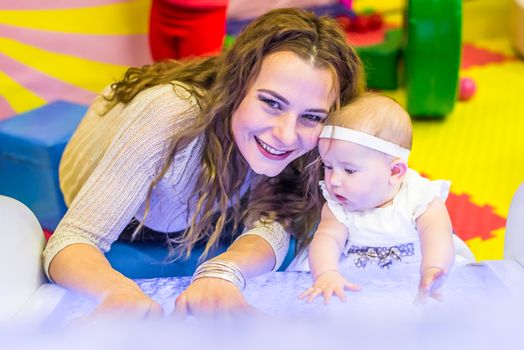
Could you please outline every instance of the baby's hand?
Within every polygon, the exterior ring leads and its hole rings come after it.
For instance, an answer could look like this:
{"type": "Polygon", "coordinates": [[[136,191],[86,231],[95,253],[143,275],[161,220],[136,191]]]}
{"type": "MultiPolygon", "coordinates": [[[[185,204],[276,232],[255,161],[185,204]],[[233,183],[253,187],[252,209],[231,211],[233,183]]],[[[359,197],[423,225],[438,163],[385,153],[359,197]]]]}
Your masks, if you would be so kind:
{"type": "Polygon", "coordinates": [[[328,270],[317,276],[311,288],[308,289],[299,295],[299,299],[305,299],[308,303],[313,301],[318,295],[323,294],[324,304],[328,304],[330,302],[333,292],[342,302],[346,302],[347,297],[344,291],[360,291],[361,288],[357,285],[349,282],[336,270],[328,270]]]}
{"type": "Polygon", "coordinates": [[[430,297],[438,301],[443,301],[442,286],[446,279],[447,275],[443,269],[436,267],[429,267],[422,271],[419,284],[418,293],[416,301],[419,302],[423,302],[430,297]]]}

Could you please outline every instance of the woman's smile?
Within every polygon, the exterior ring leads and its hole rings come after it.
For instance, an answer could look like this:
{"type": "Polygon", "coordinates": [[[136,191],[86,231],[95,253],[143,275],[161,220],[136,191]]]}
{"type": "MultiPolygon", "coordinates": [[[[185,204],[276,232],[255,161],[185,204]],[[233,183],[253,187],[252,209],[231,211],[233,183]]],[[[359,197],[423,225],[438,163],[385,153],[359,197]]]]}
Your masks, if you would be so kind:
{"type": "Polygon", "coordinates": [[[280,150],[274,148],[261,140],[255,136],[254,136],[260,151],[261,151],[262,155],[263,155],[268,158],[274,160],[282,160],[288,157],[292,152],[292,150],[288,151],[280,150]]]}

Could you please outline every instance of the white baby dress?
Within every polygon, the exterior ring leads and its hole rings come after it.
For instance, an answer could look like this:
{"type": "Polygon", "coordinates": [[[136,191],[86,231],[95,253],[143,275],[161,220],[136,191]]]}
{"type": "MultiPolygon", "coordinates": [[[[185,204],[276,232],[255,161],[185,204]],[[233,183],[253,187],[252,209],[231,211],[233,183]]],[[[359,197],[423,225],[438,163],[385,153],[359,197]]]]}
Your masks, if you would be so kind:
{"type": "MultiPolygon", "coordinates": [[[[415,224],[417,218],[424,213],[430,203],[437,197],[445,201],[449,192],[450,182],[442,180],[429,180],[421,176],[414,170],[408,169],[403,183],[392,204],[383,208],[375,208],[364,211],[348,211],[334,198],[330,196],[323,181],[319,182],[324,196],[331,211],[339,221],[348,228],[348,238],[344,248],[342,261],[348,262],[359,268],[365,268],[373,264],[381,268],[390,268],[393,264],[406,263],[420,263],[421,259],[419,236],[415,224]]],[[[474,261],[473,255],[464,242],[457,236],[453,235],[457,256],[454,263],[459,264],[474,261]]],[[[296,258],[289,268],[293,270],[309,270],[306,254],[296,258]]]]}

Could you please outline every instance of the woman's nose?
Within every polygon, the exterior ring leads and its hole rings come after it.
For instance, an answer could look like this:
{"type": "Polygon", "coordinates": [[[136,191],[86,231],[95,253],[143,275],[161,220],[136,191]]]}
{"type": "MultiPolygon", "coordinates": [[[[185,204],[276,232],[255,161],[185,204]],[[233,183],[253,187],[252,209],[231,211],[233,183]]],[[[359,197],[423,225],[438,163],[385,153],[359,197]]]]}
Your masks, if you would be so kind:
{"type": "Polygon", "coordinates": [[[297,121],[297,117],[291,113],[283,114],[277,118],[276,123],[273,129],[273,133],[275,137],[280,143],[283,146],[287,146],[287,147],[295,145],[298,137],[297,131],[297,127],[296,123],[297,121]]]}

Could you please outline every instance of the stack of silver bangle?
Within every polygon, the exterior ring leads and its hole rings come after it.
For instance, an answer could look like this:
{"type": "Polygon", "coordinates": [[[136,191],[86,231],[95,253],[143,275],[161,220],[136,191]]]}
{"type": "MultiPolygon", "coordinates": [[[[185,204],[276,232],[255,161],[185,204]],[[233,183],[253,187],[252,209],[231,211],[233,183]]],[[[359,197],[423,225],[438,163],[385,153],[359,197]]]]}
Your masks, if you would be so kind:
{"type": "Polygon", "coordinates": [[[229,261],[217,259],[213,259],[205,262],[198,267],[192,277],[191,283],[196,280],[200,278],[218,278],[232,283],[236,286],[242,291],[246,285],[246,281],[244,276],[241,270],[233,263],[229,261]]]}

